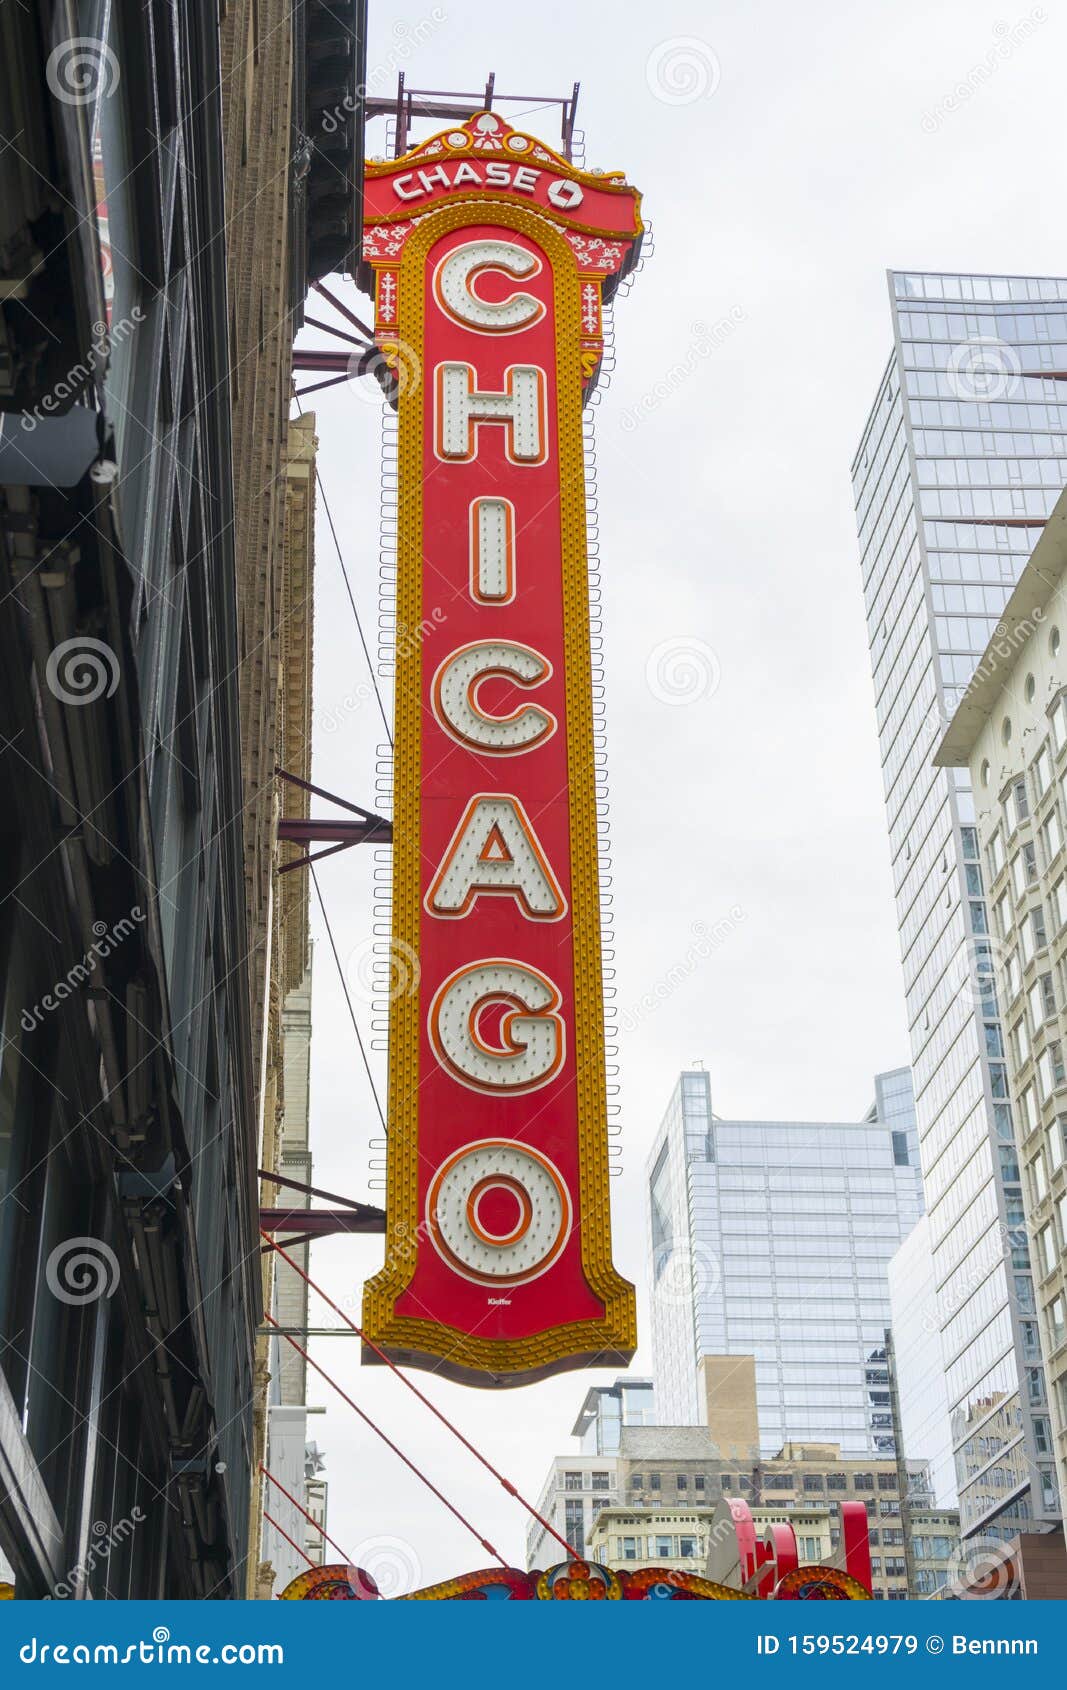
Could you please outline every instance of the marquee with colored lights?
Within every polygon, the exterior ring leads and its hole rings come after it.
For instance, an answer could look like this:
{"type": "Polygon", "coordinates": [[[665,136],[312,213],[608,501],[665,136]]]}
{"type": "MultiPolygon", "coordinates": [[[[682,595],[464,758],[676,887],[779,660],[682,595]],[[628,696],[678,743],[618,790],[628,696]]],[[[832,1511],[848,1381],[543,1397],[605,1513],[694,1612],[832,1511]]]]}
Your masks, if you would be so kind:
{"type": "Polygon", "coordinates": [[[395,712],[392,945],[412,984],[390,1002],[386,1266],[365,1288],[363,1328],[391,1359],[482,1385],[517,1385],[573,1366],[628,1362],[636,1345],[634,1290],[613,1268],[610,1223],[595,739],[582,409],[602,362],[604,304],[634,265],[641,239],[640,197],[620,173],[588,173],[486,111],[392,161],[367,164],[363,261],[398,422],[395,712]]]}
{"type": "MultiPolygon", "coordinates": [[[[868,1518],[863,1504],[851,1500],[840,1505],[842,1567],[801,1564],[792,1525],[778,1521],[760,1531],[745,1500],[724,1498],[711,1521],[712,1563],[730,1570],[731,1584],[688,1572],[657,1567],[617,1569],[589,1561],[570,1561],[530,1573],[503,1566],[471,1572],[410,1593],[397,1600],[623,1600],[869,1600],[872,1594],[868,1518]]],[[[286,1600],[379,1600],[375,1582],[360,1568],[337,1564],[312,1569],[296,1577],[280,1595],[286,1600]]]]}

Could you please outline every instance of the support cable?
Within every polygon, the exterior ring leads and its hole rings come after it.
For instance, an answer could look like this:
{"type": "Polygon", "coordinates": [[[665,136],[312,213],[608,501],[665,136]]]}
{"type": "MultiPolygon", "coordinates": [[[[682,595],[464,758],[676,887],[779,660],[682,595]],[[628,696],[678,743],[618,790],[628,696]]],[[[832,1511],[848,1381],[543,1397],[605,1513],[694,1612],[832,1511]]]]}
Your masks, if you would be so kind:
{"type": "Polygon", "coordinates": [[[351,1329],[393,1372],[404,1384],[496,1479],[502,1486],[567,1552],[569,1557],[576,1561],[584,1558],[489,1460],[407,1376],[377,1344],[304,1271],[293,1257],[262,1228],[261,1234],[273,1248],[300,1277],[313,1290],[342,1318],[351,1329]]]}
{"type": "Polygon", "coordinates": [[[317,1564],[268,1512],[264,1509],[264,1518],[307,1563],[309,1567],[315,1568],[317,1564]]]}
{"type": "Polygon", "coordinates": [[[278,1322],[268,1313],[263,1317],[291,1346],[335,1391],[420,1480],[493,1558],[506,1569],[510,1564],[420,1469],[359,1406],[354,1400],[295,1340],[281,1329],[278,1322]]]}
{"type": "Polygon", "coordinates": [[[360,1033],[347,983],[323,900],[314,865],[310,864],[309,868],[312,881],[315,889],[330,945],[341,982],[360,1053],[384,1134],[389,1132],[367,1053],[360,1033]]]}
{"type": "Polygon", "coordinates": [[[326,1531],[324,1526],[313,1517],[261,1462],[259,1468],[260,1473],[281,1492],[284,1497],[300,1512],[307,1521],[319,1531],[323,1539],[342,1556],[346,1565],[354,1565],[352,1559],[326,1531]]]}

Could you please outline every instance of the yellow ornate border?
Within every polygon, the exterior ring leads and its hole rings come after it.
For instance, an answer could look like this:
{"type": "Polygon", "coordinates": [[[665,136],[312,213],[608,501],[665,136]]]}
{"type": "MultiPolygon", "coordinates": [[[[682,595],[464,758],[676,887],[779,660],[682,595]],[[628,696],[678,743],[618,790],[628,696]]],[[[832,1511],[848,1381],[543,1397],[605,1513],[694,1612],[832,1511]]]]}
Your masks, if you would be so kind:
{"type": "MultiPolygon", "coordinates": [[[[614,1268],[611,1250],[601,947],[595,789],[581,370],[575,354],[581,340],[579,276],[573,250],[543,217],[496,199],[490,221],[540,242],[554,275],[565,673],[570,794],[574,1019],[583,1269],[590,1288],[605,1306],[604,1319],[563,1324],[524,1340],[480,1339],[431,1320],[394,1314],[394,1302],[412,1279],[420,1220],[418,1209],[418,1117],[420,1006],[417,988],[391,1003],[389,1049],[386,1266],[364,1287],[363,1324],[369,1336],[400,1361],[416,1365],[427,1354],[439,1358],[436,1370],[461,1379],[495,1374],[497,1383],[516,1384],[597,1359],[606,1365],[629,1362],[637,1342],[634,1288],[614,1268]]],[[[420,909],[421,643],[402,641],[396,657],[392,943],[402,955],[418,954],[420,909]]],[[[399,393],[397,619],[399,626],[419,627],[422,616],[422,465],[424,422],[423,380],[403,384],[399,393]]],[[[443,233],[489,220],[480,206],[453,202],[420,220],[402,251],[396,333],[422,371],[424,352],[424,273],[427,254],[443,233]]]]}

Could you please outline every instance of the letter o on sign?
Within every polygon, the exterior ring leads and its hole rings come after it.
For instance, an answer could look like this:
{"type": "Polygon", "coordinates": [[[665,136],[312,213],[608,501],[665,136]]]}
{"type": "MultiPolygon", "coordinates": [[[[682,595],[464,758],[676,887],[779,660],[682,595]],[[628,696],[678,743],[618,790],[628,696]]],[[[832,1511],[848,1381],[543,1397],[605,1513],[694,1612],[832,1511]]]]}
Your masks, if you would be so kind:
{"type": "Polygon", "coordinates": [[[463,1147],[446,1160],[436,1172],[427,1194],[426,1217],[432,1241],[439,1254],[462,1276],[481,1284],[519,1284],[540,1276],[558,1259],[570,1234],[573,1209],[565,1181],[547,1156],[509,1140],[481,1140],[463,1147]]]}

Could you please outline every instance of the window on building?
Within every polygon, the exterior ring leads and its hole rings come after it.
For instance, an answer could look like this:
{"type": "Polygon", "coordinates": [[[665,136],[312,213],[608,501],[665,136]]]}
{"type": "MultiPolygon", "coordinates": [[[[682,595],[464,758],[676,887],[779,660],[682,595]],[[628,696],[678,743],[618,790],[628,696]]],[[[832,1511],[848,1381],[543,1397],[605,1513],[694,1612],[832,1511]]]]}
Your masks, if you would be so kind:
{"type": "Polygon", "coordinates": [[[1054,809],[1048,817],[1042,827],[1042,834],[1046,855],[1046,864],[1051,865],[1061,849],[1063,844],[1063,835],[1058,813],[1054,809]]]}
{"type": "Polygon", "coordinates": [[[688,1476],[679,1472],[676,1476],[676,1487],[679,1492],[688,1490],[688,1476]]]}
{"type": "Polygon", "coordinates": [[[606,1471],[598,1470],[594,1470],[592,1474],[592,1489],[595,1491],[607,1491],[610,1487],[610,1474],[606,1471]]]}
{"type": "Polygon", "coordinates": [[[1046,1312],[1046,1316],[1050,1347],[1050,1353],[1058,1349],[1067,1338],[1067,1313],[1064,1296],[1060,1293],[1050,1303],[1046,1312]]]}
{"type": "Polygon", "coordinates": [[[1051,780],[1051,763],[1048,748],[1043,746],[1034,762],[1033,771],[1035,788],[1039,798],[1048,791],[1051,780]]]}
{"type": "Polygon", "coordinates": [[[885,1558],[885,1574],[889,1577],[901,1577],[906,1575],[906,1563],[903,1557],[892,1556],[885,1558]]]}
{"type": "Polygon", "coordinates": [[[620,1558],[626,1560],[636,1560],[638,1555],[637,1538],[633,1536],[623,1536],[620,1541],[620,1558]]]}
{"type": "Polygon", "coordinates": [[[812,1474],[805,1474],[803,1477],[803,1488],[805,1492],[812,1493],[822,1492],[826,1486],[822,1475],[812,1474]]]}
{"type": "Polygon", "coordinates": [[[1057,751],[1062,750],[1067,740],[1067,722],[1065,716],[1062,698],[1056,702],[1050,714],[1050,721],[1053,744],[1057,751]]]}
{"type": "Polygon", "coordinates": [[[853,1477],[853,1488],[857,1491],[872,1491],[874,1488],[874,1476],[870,1473],[856,1473],[853,1477]]]}
{"type": "Polygon", "coordinates": [[[1032,1083],[1023,1090],[1021,1101],[1024,1120],[1024,1128],[1027,1133],[1031,1132],[1037,1127],[1039,1119],[1036,1092],[1032,1083]]]}
{"type": "Polygon", "coordinates": [[[661,1477],[659,1473],[650,1473],[649,1478],[649,1488],[653,1491],[659,1491],[661,1488],[661,1477]]]}
{"type": "Polygon", "coordinates": [[[706,1479],[704,1474],[697,1474],[694,1479],[695,1488],[697,1492],[703,1492],[706,1488],[706,1479]]]}
{"type": "Polygon", "coordinates": [[[564,1489],[567,1491],[581,1491],[583,1488],[583,1473],[580,1471],[565,1471],[564,1476],[564,1489]]]}
{"type": "Polygon", "coordinates": [[[802,1564],[811,1565],[818,1563],[822,1552],[822,1541],[818,1536],[802,1535],[798,1540],[800,1557],[802,1564]]]}
{"type": "Polygon", "coordinates": [[[892,1547],[903,1545],[904,1541],[904,1533],[902,1528],[883,1528],[881,1534],[883,1546],[892,1547]]]}
{"type": "Polygon", "coordinates": [[[1054,1090],[1064,1084],[1065,1074],[1062,1047],[1059,1041],[1050,1041],[1038,1062],[1038,1073],[1041,1084],[1043,1098],[1048,1098],[1054,1090]]]}
{"type": "Polygon", "coordinates": [[[679,1555],[681,1559],[695,1558],[697,1554],[697,1541],[695,1537],[683,1536],[679,1538],[679,1555]]]}
{"type": "Polygon", "coordinates": [[[584,1533],[585,1529],[584,1506],[581,1501],[566,1501],[565,1506],[565,1535],[568,1541],[580,1556],[584,1555],[585,1543],[584,1533]]]}
{"type": "Polygon", "coordinates": [[[1032,1201],[1036,1204],[1042,1203],[1048,1194],[1048,1182],[1044,1152],[1042,1150],[1029,1165],[1029,1173],[1032,1201]]]}
{"type": "Polygon", "coordinates": [[[1029,817],[1029,806],[1027,797],[1025,779],[1019,778],[1013,783],[1010,796],[1009,810],[1012,822],[1013,829],[1029,817]]]}
{"type": "Polygon", "coordinates": [[[883,1472],[878,1474],[877,1479],[878,1489],[881,1491],[895,1491],[897,1488],[897,1479],[895,1474],[883,1472]]]}
{"type": "Polygon", "coordinates": [[[1039,877],[1036,847],[1032,842],[1025,842],[1022,847],[1021,853],[1023,862],[1023,870],[1025,882],[1029,886],[1035,884],[1039,877]]]}
{"type": "Polygon", "coordinates": [[[766,1474],[765,1483],[768,1489],[784,1490],[794,1488],[794,1477],[792,1473],[785,1472],[773,1473],[766,1474]]]}
{"type": "Polygon", "coordinates": [[[658,1535],[655,1539],[655,1555],[657,1559],[670,1559],[673,1554],[673,1540],[671,1536],[665,1535],[658,1535]]]}
{"type": "Polygon", "coordinates": [[[641,1473],[631,1473],[629,1480],[629,1488],[639,1490],[643,1487],[643,1479],[641,1473]]]}
{"type": "Polygon", "coordinates": [[[991,874],[994,879],[1004,868],[1004,845],[1001,830],[998,826],[993,832],[988,849],[991,874]]]}
{"type": "Polygon", "coordinates": [[[845,1491],[847,1488],[847,1475],[843,1473],[829,1473],[826,1477],[827,1490],[832,1491],[845,1491]]]}
{"type": "Polygon", "coordinates": [[[1021,987],[1021,968],[1017,952],[1013,949],[1008,952],[1005,964],[1008,1003],[1012,1002],[1018,995],[1021,987]]]}

